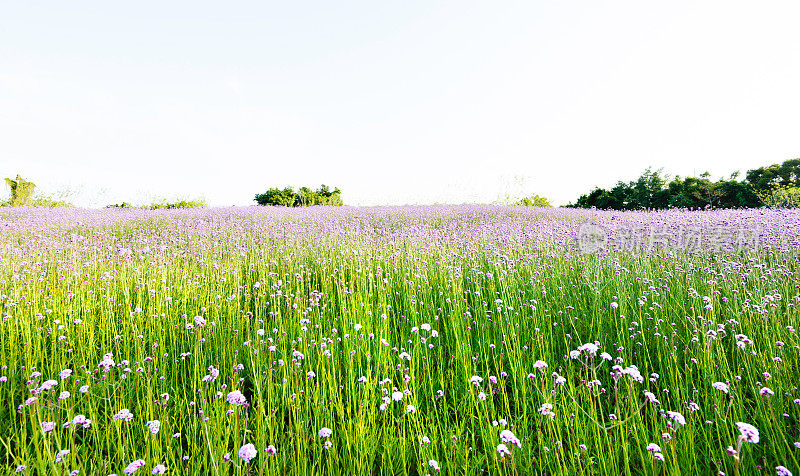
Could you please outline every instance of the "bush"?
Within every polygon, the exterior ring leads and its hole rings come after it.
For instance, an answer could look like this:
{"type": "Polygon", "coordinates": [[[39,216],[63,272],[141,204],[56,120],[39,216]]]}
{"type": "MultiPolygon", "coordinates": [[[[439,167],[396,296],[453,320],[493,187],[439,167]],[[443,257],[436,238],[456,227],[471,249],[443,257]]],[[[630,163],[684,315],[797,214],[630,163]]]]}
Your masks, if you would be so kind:
{"type": "Polygon", "coordinates": [[[38,207],[50,208],[65,207],[72,207],[73,204],[64,200],[59,200],[55,198],[48,196],[38,196],[33,199],[31,206],[38,207]]]}
{"type": "Polygon", "coordinates": [[[131,204],[123,201],[122,203],[116,204],[111,204],[106,206],[105,208],[122,208],[124,209],[129,208],[133,208],[135,207],[131,204]]]}

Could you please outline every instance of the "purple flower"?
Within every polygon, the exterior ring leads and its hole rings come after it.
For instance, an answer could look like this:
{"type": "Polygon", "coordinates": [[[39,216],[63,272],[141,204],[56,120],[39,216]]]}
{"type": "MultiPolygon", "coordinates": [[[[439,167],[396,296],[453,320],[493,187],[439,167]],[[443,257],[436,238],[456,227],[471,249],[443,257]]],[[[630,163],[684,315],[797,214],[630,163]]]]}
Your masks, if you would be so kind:
{"type": "Polygon", "coordinates": [[[741,434],[740,437],[743,441],[754,443],[758,443],[760,439],[759,436],[759,431],[753,426],[749,424],[741,422],[737,422],[736,424],[741,434]]]}
{"type": "Polygon", "coordinates": [[[122,471],[127,474],[132,474],[136,472],[139,468],[145,465],[145,461],[141,459],[139,459],[132,462],[128,465],[127,464],[126,468],[122,471]]]}
{"type": "Polygon", "coordinates": [[[654,394],[648,391],[645,391],[644,394],[648,402],[658,404],[660,403],[654,394]]]}
{"type": "Polygon", "coordinates": [[[670,419],[674,420],[677,424],[682,426],[686,424],[686,423],[685,419],[683,415],[677,412],[667,411],[667,415],[668,415],[670,419]]]}
{"type": "Polygon", "coordinates": [[[238,452],[238,455],[243,461],[248,462],[253,459],[257,456],[257,450],[253,444],[248,443],[240,448],[238,452]]]}
{"type": "Polygon", "coordinates": [[[126,422],[130,422],[133,418],[133,415],[126,407],[118,412],[112,417],[114,421],[118,421],[121,420],[126,422]]]}
{"type": "Polygon", "coordinates": [[[502,443],[510,443],[518,447],[521,447],[521,441],[511,431],[506,429],[506,430],[501,431],[499,437],[502,443]]]}
{"type": "Polygon", "coordinates": [[[246,405],[247,401],[246,398],[240,391],[236,390],[231,392],[227,395],[227,399],[228,403],[238,406],[246,405]]]}
{"type": "Polygon", "coordinates": [[[146,427],[150,430],[151,434],[155,434],[154,435],[158,433],[160,429],[160,421],[158,420],[154,420],[146,422],[146,427]]]}
{"type": "Polygon", "coordinates": [[[712,384],[713,388],[727,394],[729,393],[729,387],[726,383],[720,382],[716,382],[712,384]]]}
{"type": "Polygon", "coordinates": [[[782,466],[777,466],[776,469],[775,467],[777,476],[792,476],[792,473],[786,467],[782,466]]]}
{"type": "Polygon", "coordinates": [[[91,424],[91,420],[87,418],[82,414],[80,414],[75,416],[72,420],[72,424],[75,426],[81,425],[85,428],[89,428],[91,424]]]}
{"type": "Polygon", "coordinates": [[[501,443],[497,447],[497,451],[502,459],[505,455],[511,455],[511,452],[506,445],[501,443]]]}

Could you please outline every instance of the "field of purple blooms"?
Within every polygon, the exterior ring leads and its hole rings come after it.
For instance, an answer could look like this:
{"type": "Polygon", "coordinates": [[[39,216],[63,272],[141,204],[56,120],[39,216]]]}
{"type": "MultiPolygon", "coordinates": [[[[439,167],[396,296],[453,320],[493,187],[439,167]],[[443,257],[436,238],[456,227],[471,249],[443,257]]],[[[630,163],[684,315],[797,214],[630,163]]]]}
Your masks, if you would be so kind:
{"type": "Polygon", "coordinates": [[[259,475],[309,474],[514,474],[800,474],[800,338],[800,211],[758,210],[631,212],[480,206],[444,207],[156,210],[0,209],[0,473],[49,475],[166,474],[259,475]]]}

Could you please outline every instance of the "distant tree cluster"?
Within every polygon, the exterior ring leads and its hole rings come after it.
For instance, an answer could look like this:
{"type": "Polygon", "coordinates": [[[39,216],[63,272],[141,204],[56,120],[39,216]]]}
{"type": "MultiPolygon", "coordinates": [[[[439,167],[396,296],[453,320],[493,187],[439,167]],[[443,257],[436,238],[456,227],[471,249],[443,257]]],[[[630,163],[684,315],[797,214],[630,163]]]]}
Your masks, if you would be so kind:
{"type": "Polygon", "coordinates": [[[283,189],[271,188],[261,194],[256,195],[254,199],[259,205],[294,207],[302,207],[320,205],[340,206],[344,204],[341,199],[341,192],[337,187],[332,190],[327,186],[323,184],[317,190],[313,191],[307,187],[302,187],[296,191],[291,187],[287,187],[283,189]]]}
{"type": "Polygon", "coordinates": [[[165,199],[162,199],[146,205],[141,205],[137,206],[125,201],[118,203],[108,205],[104,208],[132,209],[149,209],[153,210],[160,209],[173,209],[196,208],[202,208],[206,207],[206,202],[201,199],[197,200],[183,199],[179,199],[175,201],[169,201],[165,199]]]}
{"type": "Polygon", "coordinates": [[[547,198],[536,194],[532,194],[531,196],[523,198],[514,202],[513,205],[518,206],[545,207],[553,207],[547,198]]]}
{"type": "Polygon", "coordinates": [[[18,174],[15,179],[5,178],[5,181],[10,190],[10,197],[6,200],[0,200],[0,206],[26,207],[26,206],[52,208],[57,207],[65,207],[72,206],[70,202],[49,196],[38,194],[34,194],[36,187],[34,183],[23,178],[18,174]]]}
{"type": "Polygon", "coordinates": [[[798,206],[797,199],[800,195],[800,159],[792,159],[779,164],[754,169],[747,172],[744,180],[738,180],[738,173],[733,174],[730,178],[713,181],[707,172],[698,177],[676,177],[671,180],[659,170],[646,169],[637,180],[629,182],[620,181],[611,189],[596,188],[588,194],[583,195],[568,207],[625,210],[685,208],[752,208],[766,206],[780,206],[789,207],[798,206]]]}
{"type": "Polygon", "coordinates": [[[172,209],[195,208],[202,208],[206,207],[206,202],[201,199],[179,199],[175,201],[161,200],[144,206],[143,208],[154,209],[172,209]]]}
{"type": "Polygon", "coordinates": [[[10,197],[7,204],[11,206],[29,206],[33,205],[33,193],[36,187],[34,183],[26,180],[19,175],[17,175],[15,179],[5,178],[6,183],[10,189],[10,197]]]}

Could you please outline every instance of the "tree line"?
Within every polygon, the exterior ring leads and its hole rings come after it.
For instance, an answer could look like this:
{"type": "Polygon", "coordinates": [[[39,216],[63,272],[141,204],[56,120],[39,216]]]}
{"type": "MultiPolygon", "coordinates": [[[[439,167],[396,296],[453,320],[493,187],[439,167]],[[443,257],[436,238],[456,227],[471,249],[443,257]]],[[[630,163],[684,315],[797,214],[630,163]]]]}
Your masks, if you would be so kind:
{"type": "Polygon", "coordinates": [[[343,205],[341,197],[341,192],[337,187],[332,190],[327,186],[323,184],[316,190],[312,190],[307,187],[301,187],[296,191],[291,187],[287,187],[283,189],[275,188],[270,188],[266,192],[256,195],[254,199],[259,205],[295,207],[300,207],[320,205],[339,206],[343,205]]]}
{"type": "Polygon", "coordinates": [[[754,208],[766,206],[775,207],[800,207],[800,159],[790,159],[781,163],[746,171],[744,179],[740,180],[738,171],[726,179],[712,180],[708,172],[696,177],[681,178],[679,175],[671,179],[660,170],[646,169],[636,180],[628,182],[620,181],[610,189],[596,188],[587,194],[581,195],[576,202],[566,206],[574,208],[589,208],[626,210],[684,208],[754,208]]]}

